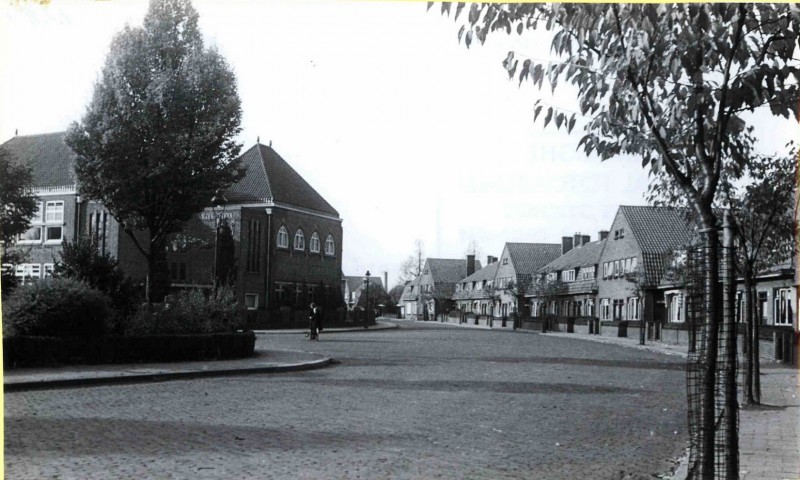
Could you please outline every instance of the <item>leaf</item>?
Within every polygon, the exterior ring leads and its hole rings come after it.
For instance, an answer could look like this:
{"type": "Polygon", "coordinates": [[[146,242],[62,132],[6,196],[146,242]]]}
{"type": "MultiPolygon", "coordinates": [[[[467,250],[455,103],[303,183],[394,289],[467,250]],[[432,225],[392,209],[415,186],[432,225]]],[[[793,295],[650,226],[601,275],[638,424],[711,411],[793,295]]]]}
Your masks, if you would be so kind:
{"type": "Polygon", "coordinates": [[[517,26],[517,32],[520,36],[523,32],[523,29],[524,27],[522,23],[519,23],[517,26]]]}
{"type": "Polygon", "coordinates": [[[465,41],[467,48],[469,48],[472,42],[472,37],[473,35],[472,30],[468,30],[466,34],[465,41]]]}
{"type": "Polygon", "coordinates": [[[576,121],[576,116],[574,113],[569,121],[568,128],[567,126],[568,133],[571,133],[576,121]]]}
{"type": "Polygon", "coordinates": [[[545,118],[543,128],[546,128],[547,124],[551,121],[553,114],[553,108],[549,106],[547,114],[545,118]]]}
{"type": "Polygon", "coordinates": [[[535,122],[543,107],[542,105],[537,105],[534,109],[534,122],[535,122]]]}
{"type": "Polygon", "coordinates": [[[466,28],[466,26],[464,25],[462,25],[459,30],[458,34],[458,38],[459,44],[461,40],[463,35],[466,28]]]}
{"type": "Polygon", "coordinates": [[[557,113],[555,117],[555,124],[557,129],[560,129],[560,127],[564,119],[564,114],[562,113],[557,113]]]}

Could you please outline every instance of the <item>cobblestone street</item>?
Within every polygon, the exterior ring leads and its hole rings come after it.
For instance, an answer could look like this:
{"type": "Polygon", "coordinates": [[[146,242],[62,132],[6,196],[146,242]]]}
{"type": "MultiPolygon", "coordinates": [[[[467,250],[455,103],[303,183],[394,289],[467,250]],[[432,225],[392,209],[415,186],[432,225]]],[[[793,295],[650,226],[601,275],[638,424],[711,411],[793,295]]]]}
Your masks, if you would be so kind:
{"type": "Polygon", "coordinates": [[[10,393],[5,396],[5,458],[7,479],[207,478],[333,478],[362,479],[385,478],[505,479],[650,478],[668,472],[687,444],[684,359],[649,352],[577,340],[539,335],[403,323],[399,330],[322,334],[320,342],[310,343],[298,334],[260,335],[256,347],[263,350],[306,350],[333,357],[339,364],[322,370],[283,374],[235,376],[181,381],[10,393]]]}

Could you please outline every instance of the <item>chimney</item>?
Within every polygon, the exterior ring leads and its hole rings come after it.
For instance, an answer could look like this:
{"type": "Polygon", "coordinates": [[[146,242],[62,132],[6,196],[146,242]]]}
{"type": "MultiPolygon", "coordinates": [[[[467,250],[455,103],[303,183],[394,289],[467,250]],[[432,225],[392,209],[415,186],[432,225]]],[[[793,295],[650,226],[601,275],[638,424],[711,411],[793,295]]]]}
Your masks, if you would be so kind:
{"type": "Polygon", "coordinates": [[[598,239],[601,240],[607,239],[609,233],[610,232],[606,230],[602,230],[598,232],[598,239]]]}
{"type": "Polygon", "coordinates": [[[590,243],[590,236],[588,235],[583,235],[582,241],[582,245],[586,245],[586,244],[590,243]]]}
{"type": "Polygon", "coordinates": [[[582,244],[582,240],[583,236],[579,233],[575,233],[573,237],[574,238],[573,247],[576,248],[580,247],[582,244]]]}
{"type": "Polygon", "coordinates": [[[475,255],[467,255],[467,261],[466,265],[467,269],[467,273],[466,277],[472,275],[475,271],[475,255]]]}
{"type": "Polygon", "coordinates": [[[498,261],[497,257],[495,257],[490,255],[488,256],[487,257],[487,266],[498,261]]]}
{"type": "Polygon", "coordinates": [[[384,271],[384,288],[388,293],[389,288],[388,283],[388,272],[386,271],[384,271]]]}
{"type": "Polygon", "coordinates": [[[566,253],[572,249],[573,247],[573,237],[568,236],[564,236],[563,238],[562,236],[562,249],[561,253],[562,255],[566,253]]]}

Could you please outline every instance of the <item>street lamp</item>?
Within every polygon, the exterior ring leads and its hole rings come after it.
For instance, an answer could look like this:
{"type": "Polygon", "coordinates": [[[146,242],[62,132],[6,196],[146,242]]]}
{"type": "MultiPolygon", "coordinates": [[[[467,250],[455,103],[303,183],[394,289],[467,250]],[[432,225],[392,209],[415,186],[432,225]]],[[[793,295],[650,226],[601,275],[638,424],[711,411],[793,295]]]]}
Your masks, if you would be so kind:
{"type": "Polygon", "coordinates": [[[227,200],[222,193],[221,189],[217,189],[211,200],[212,210],[215,220],[215,239],[214,254],[213,277],[213,287],[215,291],[218,284],[219,262],[219,241],[221,221],[226,206],[227,200]]]}
{"type": "Polygon", "coordinates": [[[367,329],[369,324],[369,283],[370,273],[371,272],[367,271],[363,280],[366,287],[365,314],[365,319],[364,328],[367,329]]]}

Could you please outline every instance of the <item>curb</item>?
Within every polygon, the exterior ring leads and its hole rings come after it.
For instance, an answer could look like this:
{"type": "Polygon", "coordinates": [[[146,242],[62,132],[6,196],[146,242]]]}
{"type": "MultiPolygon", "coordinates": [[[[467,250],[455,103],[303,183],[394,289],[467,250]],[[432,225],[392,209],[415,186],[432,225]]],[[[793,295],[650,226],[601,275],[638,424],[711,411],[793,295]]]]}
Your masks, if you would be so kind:
{"type": "MultiPolygon", "coordinates": [[[[341,333],[364,332],[398,329],[399,325],[395,323],[390,323],[383,321],[373,325],[369,326],[369,328],[365,328],[362,326],[356,327],[336,328],[324,329],[323,332],[332,333],[341,333]]],[[[263,330],[253,330],[256,335],[273,335],[296,334],[303,334],[307,333],[308,328],[300,328],[298,329],[263,330]]]]}
{"type": "Polygon", "coordinates": [[[238,368],[230,368],[210,370],[165,371],[150,373],[126,373],[92,377],[81,377],[46,380],[33,380],[4,383],[3,387],[4,393],[36,390],[62,388],[70,388],[90,386],[117,385],[131,383],[142,383],[189,379],[271,373],[283,373],[325,368],[335,363],[333,359],[328,357],[322,357],[318,359],[305,362],[238,368]]]}

